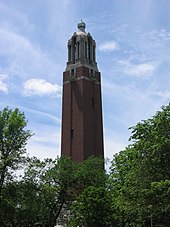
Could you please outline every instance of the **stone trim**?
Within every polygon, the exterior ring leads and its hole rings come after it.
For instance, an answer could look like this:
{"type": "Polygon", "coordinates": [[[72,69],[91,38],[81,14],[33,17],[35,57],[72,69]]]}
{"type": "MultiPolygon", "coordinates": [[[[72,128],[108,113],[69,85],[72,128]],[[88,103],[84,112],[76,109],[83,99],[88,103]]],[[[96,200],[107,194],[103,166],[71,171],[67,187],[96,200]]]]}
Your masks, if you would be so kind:
{"type": "Polygon", "coordinates": [[[84,76],[80,76],[82,77],[75,77],[72,79],[68,80],[63,83],[63,85],[66,84],[80,80],[84,79],[88,81],[90,81],[98,85],[101,85],[100,81],[99,83],[95,78],[91,78],[84,76]]]}

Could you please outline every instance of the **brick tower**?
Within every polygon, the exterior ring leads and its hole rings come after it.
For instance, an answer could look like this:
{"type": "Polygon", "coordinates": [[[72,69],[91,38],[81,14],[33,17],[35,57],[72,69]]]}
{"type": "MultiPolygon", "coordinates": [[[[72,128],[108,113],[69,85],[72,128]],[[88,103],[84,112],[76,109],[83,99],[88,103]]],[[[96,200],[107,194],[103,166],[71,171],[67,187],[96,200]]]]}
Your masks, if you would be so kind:
{"type": "Polygon", "coordinates": [[[71,157],[75,161],[80,162],[84,160],[93,155],[96,156],[104,157],[103,138],[102,108],[101,95],[101,82],[100,73],[98,70],[96,60],[96,45],[90,33],[86,33],[85,29],[86,25],[82,20],[78,24],[78,31],[74,33],[70,40],[68,42],[68,60],[66,69],[63,74],[63,89],[62,112],[62,127],[61,150],[61,155],[71,157]]]}

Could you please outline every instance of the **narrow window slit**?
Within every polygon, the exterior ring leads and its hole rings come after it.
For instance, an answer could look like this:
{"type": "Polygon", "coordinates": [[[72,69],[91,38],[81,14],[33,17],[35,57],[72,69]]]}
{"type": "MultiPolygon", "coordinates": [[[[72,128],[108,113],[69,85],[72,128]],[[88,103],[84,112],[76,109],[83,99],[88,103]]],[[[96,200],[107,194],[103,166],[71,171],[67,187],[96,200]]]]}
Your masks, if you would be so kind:
{"type": "Polygon", "coordinates": [[[74,129],[72,128],[70,133],[71,135],[70,134],[72,140],[73,138],[74,140],[74,129]]]}
{"type": "Polygon", "coordinates": [[[91,98],[91,104],[93,108],[94,106],[94,98],[91,98]]]}

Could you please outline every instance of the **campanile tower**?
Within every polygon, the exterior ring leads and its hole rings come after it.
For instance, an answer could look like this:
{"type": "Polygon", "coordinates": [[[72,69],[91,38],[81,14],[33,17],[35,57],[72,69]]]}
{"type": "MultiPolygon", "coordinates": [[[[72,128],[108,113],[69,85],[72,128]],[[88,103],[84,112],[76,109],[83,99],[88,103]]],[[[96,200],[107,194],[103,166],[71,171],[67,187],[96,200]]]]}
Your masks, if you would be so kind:
{"type": "Polygon", "coordinates": [[[62,112],[62,127],[61,150],[61,155],[71,157],[75,161],[80,162],[84,160],[93,155],[96,156],[104,157],[103,136],[102,110],[101,91],[101,77],[97,67],[96,58],[96,44],[91,35],[85,31],[86,25],[82,20],[78,24],[78,31],[74,33],[70,40],[68,40],[68,60],[67,64],[66,69],[63,74],[63,89],[62,112]]]}

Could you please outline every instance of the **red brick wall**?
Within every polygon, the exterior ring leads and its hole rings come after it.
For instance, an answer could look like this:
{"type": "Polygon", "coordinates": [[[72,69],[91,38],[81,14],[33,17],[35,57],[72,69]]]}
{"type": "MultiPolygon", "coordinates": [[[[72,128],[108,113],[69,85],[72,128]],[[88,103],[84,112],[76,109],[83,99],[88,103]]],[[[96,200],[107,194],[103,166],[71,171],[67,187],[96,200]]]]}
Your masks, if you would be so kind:
{"type": "MultiPolygon", "coordinates": [[[[66,82],[63,86],[63,95],[62,118],[62,135],[61,150],[61,154],[65,156],[71,156],[73,160],[78,162],[82,161],[92,155],[104,157],[103,138],[102,108],[101,99],[101,85],[91,81],[84,79],[86,78],[81,79],[71,82],[68,79],[69,73],[68,71],[64,73],[64,77],[63,81],[66,82]],[[70,131],[71,133],[71,129],[74,129],[74,138],[71,138],[70,131]]],[[[89,68],[82,66],[76,69],[76,78],[83,76],[85,77],[89,77],[89,68]]],[[[95,77],[100,83],[100,73],[96,72],[95,77]]]]}

